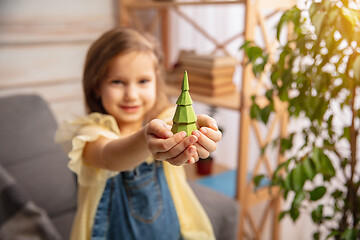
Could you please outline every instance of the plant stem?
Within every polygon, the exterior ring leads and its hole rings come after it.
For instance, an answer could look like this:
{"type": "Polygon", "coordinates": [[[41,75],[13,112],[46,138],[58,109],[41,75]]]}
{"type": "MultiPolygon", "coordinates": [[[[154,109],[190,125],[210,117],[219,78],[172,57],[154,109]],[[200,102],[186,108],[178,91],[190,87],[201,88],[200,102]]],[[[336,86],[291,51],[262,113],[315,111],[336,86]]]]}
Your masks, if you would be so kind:
{"type": "Polygon", "coordinates": [[[357,198],[357,191],[358,187],[355,186],[354,181],[354,176],[356,169],[356,158],[357,154],[356,150],[357,142],[357,132],[355,128],[355,122],[356,112],[355,107],[356,91],[356,87],[354,86],[352,90],[352,97],[350,105],[352,113],[352,120],[350,128],[350,138],[351,160],[351,174],[349,184],[349,199],[351,203],[350,207],[352,211],[353,224],[355,225],[358,221],[357,216],[358,209],[357,198]]]}

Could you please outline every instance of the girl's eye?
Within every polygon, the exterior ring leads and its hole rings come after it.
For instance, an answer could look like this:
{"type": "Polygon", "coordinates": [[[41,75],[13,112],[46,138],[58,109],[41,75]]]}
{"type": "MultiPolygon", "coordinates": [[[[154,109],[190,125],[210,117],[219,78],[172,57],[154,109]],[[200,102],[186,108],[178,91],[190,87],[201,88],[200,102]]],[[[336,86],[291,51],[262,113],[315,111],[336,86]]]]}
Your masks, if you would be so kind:
{"type": "Polygon", "coordinates": [[[142,79],[139,81],[140,82],[138,83],[142,85],[147,83],[151,81],[147,79],[142,79]]]}
{"type": "Polygon", "coordinates": [[[120,80],[112,80],[111,82],[112,84],[116,84],[119,85],[120,84],[124,84],[124,82],[120,80]]]}

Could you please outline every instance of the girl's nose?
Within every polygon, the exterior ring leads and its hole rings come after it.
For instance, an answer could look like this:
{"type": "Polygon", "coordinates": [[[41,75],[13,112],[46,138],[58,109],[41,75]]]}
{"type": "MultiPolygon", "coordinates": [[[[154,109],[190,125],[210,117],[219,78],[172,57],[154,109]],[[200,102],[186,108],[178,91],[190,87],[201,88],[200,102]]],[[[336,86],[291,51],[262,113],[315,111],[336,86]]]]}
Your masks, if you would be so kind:
{"type": "Polygon", "coordinates": [[[138,96],[138,92],[136,88],[137,87],[131,84],[126,88],[125,95],[125,99],[128,101],[136,100],[138,96]]]}

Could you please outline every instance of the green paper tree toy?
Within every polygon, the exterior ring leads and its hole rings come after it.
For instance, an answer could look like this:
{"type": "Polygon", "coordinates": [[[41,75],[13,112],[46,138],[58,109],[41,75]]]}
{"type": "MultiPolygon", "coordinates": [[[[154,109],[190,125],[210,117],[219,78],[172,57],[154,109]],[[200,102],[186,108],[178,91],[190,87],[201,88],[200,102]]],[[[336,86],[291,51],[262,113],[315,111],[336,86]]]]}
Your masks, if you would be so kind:
{"type": "Polygon", "coordinates": [[[177,107],[173,118],[173,125],[171,130],[174,134],[181,131],[185,131],[187,134],[187,136],[191,135],[192,131],[197,130],[196,123],[197,118],[192,106],[192,100],[189,93],[189,86],[187,72],[185,71],[184,73],[182,85],[181,89],[182,91],[176,103],[177,107]]]}

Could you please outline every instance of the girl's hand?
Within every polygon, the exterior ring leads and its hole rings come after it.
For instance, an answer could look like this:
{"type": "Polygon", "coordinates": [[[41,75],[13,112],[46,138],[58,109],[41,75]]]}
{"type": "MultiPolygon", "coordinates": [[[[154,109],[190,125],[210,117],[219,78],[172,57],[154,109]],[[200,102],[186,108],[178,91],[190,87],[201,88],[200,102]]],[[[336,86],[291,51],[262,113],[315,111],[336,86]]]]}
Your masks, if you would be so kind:
{"type": "Polygon", "coordinates": [[[209,157],[210,153],[215,151],[217,144],[221,139],[222,138],[222,134],[219,130],[217,126],[216,121],[212,118],[206,115],[197,115],[197,121],[196,123],[199,130],[195,130],[192,134],[198,137],[198,141],[193,145],[196,147],[198,155],[201,158],[205,158],[209,157]]]}
{"type": "Polygon", "coordinates": [[[160,160],[167,161],[173,165],[179,166],[185,163],[193,163],[199,160],[198,152],[194,144],[198,141],[198,137],[194,134],[187,137],[185,132],[181,132],[174,134],[170,131],[172,126],[166,124],[164,121],[158,119],[154,119],[146,126],[145,135],[149,150],[156,160],[160,160]]]}

